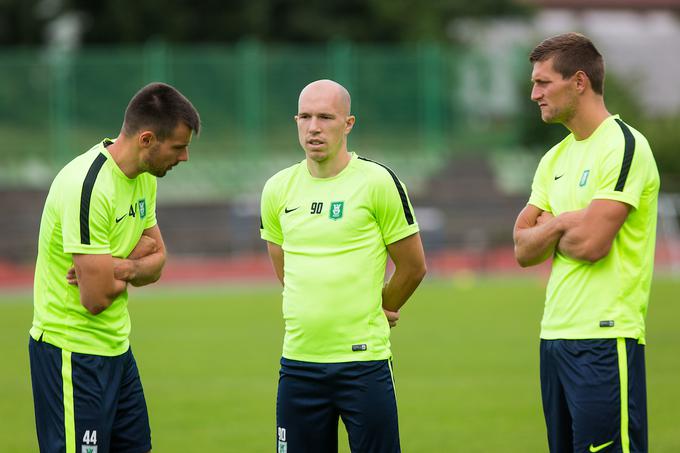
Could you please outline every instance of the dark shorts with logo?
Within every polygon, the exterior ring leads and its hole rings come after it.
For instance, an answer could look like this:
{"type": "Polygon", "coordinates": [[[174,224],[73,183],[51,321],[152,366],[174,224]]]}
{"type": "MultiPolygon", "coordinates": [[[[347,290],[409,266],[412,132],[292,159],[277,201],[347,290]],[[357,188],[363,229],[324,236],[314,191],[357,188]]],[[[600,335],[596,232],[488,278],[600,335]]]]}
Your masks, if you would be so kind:
{"type": "Polygon", "coordinates": [[[396,398],[390,360],[340,363],[311,363],[282,358],[279,381],[276,412],[277,418],[277,452],[298,453],[332,453],[338,451],[338,423],[341,418],[347,430],[351,452],[392,453],[400,452],[396,398]]]}
{"type": "Polygon", "coordinates": [[[136,363],[131,349],[119,356],[109,357],[68,352],[48,343],[29,338],[30,363],[38,441],[41,453],[107,453],[111,452],[142,453],[151,450],[150,429],[146,404],[136,363]]]}
{"type": "Polygon", "coordinates": [[[550,449],[551,453],[593,452],[612,453],[642,453],[648,451],[644,346],[633,339],[616,338],[612,339],[566,340],[541,340],[540,351],[540,370],[543,406],[550,449]]]}

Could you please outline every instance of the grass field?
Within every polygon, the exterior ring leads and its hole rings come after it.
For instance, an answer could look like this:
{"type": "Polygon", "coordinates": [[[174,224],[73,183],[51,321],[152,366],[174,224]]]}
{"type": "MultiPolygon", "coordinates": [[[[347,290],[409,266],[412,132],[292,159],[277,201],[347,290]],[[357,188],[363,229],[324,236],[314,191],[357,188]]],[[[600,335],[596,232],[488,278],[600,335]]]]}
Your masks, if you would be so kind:
{"type": "MultiPolygon", "coordinates": [[[[393,332],[392,339],[403,451],[407,453],[490,452],[547,452],[540,400],[538,373],[538,330],[542,307],[543,281],[526,279],[486,279],[451,282],[428,281],[403,310],[401,323],[393,332]]],[[[273,452],[275,439],[275,399],[282,330],[279,291],[275,286],[204,288],[178,288],[159,285],[158,289],[137,290],[130,299],[133,322],[132,343],[142,376],[150,412],[154,450],[159,453],[216,451],[221,452],[273,452]]],[[[678,421],[680,414],[680,280],[657,279],[654,283],[648,325],[647,365],[651,453],[679,453],[678,421]]],[[[27,334],[32,314],[30,295],[0,295],[0,354],[3,366],[0,375],[0,453],[37,452],[27,354],[27,334]]],[[[345,433],[342,427],[341,451],[347,452],[345,433]]]]}

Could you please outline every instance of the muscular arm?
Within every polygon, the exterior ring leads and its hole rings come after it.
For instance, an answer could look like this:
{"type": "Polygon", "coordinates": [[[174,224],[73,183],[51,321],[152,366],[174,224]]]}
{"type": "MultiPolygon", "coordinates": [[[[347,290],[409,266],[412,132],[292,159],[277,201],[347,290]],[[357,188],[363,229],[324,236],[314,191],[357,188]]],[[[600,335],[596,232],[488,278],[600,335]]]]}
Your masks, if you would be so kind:
{"type": "Polygon", "coordinates": [[[267,241],[267,250],[275,272],[278,279],[283,286],[284,283],[284,253],[282,248],[280,245],[267,241]]]}
{"type": "Polygon", "coordinates": [[[528,204],[519,214],[514,227],[513,233],[515,257],[520,266],[525,267],[536,265],[543,262],[553,255],[557,243],[563,233],[560,223],[548,213],[533,205],[528,204]]]}
{"type": "Polygon", "coordinates": [[[567,225],[564,233],[560,239],[557,246],[560,252],[572,258],[593,262],[597,261],[607,255],[618,232],[625,221],[629,212],[630,206],[624,203],[612,200],[597,199],[592,201],[588,207],[582,210],[564,214],[580,214],[578,221],[567,225]]]}
{"type": "Polygon", "coordinates": [[[385,310],[389,320],[391,321],[389,312],[397,312],[406,302],[418,286],[426,274],[426,267],[424,253],[419,233],[414,234],[389,245],[387,247],[388,252],[395,265],[395,271],[383,289],[382,294],[382,305],[385,310]]]}
{"type": "Polygon", "coordinates": [[[113,302],[126,288],[128,282],[136,286],[140,286],[154,282],[158,279],[165,261],[165,248],[159,230],[157,226],[145,230],[137,245],[126,259],[113,258],[110,254],[102,255],[72,254],[74,265],[66,276],[68,283],[79,286],[81,303],[91,314],[96,315],[107,309],[113,302]]]}
{"type": "Polygon", "coordinates": [[[81,303],[91,314],[96,315],[108,308],[115,299],[119,295],[126,289],[127,283],[123,281],[114,278],[114,267],[112,255],[100,255],[73,254],[74,270],[77,280],[80,292],[80,299],[81,303]]]}
{"type": "Polygon", "coordinates": [[[128,282],[136,287],[143,286],[156,282],[160,277],[166,260],[166,251],[159,227],[156,225],[145,230],[137,245],[127,258],[123,259],[118,258],[114,258],[114,274],[116,279],[122,280],[128,282]]]}

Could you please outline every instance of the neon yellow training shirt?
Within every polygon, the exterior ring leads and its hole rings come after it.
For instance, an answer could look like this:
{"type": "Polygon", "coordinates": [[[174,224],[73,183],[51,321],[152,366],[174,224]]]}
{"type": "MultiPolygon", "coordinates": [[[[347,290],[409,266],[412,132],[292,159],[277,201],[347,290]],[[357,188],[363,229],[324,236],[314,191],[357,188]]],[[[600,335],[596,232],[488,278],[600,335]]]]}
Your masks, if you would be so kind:
{"type": "Polygon", "coordinates": [[[130,320],[127,307],[127,290],[118,296],[110,306],[98,315],[91,315],[81,303],[78,287],[68,284],[65,277],[69,268],[73,266],[72,254],[108,254],[121,258],[127,257],[136,245],[144,230],[156,225],[156,178],[146,172],[131,180],[121,171],[104,146],[112,141],[106,140],[73,160],[60,171],[53,182],[47,197],[41,220],[34,286],[34,316],[31,336],[72,352],[109,356],[119,355],[127,351],[129,344],[130,320]]]}
{"type": "Polygon", "coordinates": [[[529,203],[554,215],[585,208],[595,199],[605,199],[623,202],[631,206],[628,216],[615,238],[607,256],[594,263],[576,260],[557,252],[553,261],[551,275],[548,284],[541,333],[542,339],[585,339],[626,337],[645,342],[645,324],[654,260],[658,194],[660,182],[656,164],[648,142],[642,134],[621,121],[617,114],[609,117],[586,139],[577,142],[572,133],[553,148],[542,158],[535,175],[529,203]]]}
{"type": "Polygon", "coordinates": [[[285,322],[283,358],[322,363],[379,360],[391,357],[389,337],[390,329],[382,308],[382,289],[384,282],[388,245],[419,231],[405,187],[391,170],[379,164],[362,158],[352,153],[350,162],[338,175],[328,178],[315,178],[310,175],[305,160],[278,173],[268,180],[262,193],[261,212],[262,220],[261,237],[265,240],[282,246],[284,253],[283,313],[285,322]]]}

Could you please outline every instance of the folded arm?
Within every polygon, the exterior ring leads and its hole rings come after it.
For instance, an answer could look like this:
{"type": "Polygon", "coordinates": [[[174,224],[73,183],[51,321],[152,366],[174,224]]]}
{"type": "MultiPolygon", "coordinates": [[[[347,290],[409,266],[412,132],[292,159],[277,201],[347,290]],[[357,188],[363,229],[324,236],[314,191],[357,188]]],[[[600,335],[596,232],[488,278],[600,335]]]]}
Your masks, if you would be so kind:
{"type": "MultiPolygon", "coordinates": [[[[618,201],[602,199],[597,199],[592,201],[588,207],[580,211],[573,212],[579,214],[579,220],[567,226],[557,245],[559,251],[565,255],[575,259],[596,262],[607,255],[618,232],[625,221],[630,209],[629,205],[618,201]]],[[[565,213],[564,215],[574,213],[565,213]]]]}
{"type": "Polygon", "coordinates": [[[101,255],[74,254],[72,255],[74,266],[69,272],[72,276],[69,280],[70,283],[79,285],[80,299],[81,303],[91,314],[96,315],[107,309],[113,302],[127,287],[127,282],[115,278],[113,257],[109,254],[101,255]]]}
{"type": "Polygon", "coordinates": [[[156,225],[144,231],[137,245],[126,259],[114,258],[114,272],[117,279],[123,280],[137,287],[147,285],[155,282],[160,278],[166,259],[166,251],[159,227],[156,225]]]}
{"type": "Polygon", "coordinates": [[[553,217],[551,213],[542,210],[534,205],[528,204],[519,214],[514,227],[513,233],[515,257],[520,266],[525,267],[536,265],[542,263],[553,255],[557,243],[563,233],[560,223],[553,217]]]}
{"type": "Polygon", "coordinates": [[[66,278],[69,284],[79,286],[81,302],[84,307],[94,315],[101,313],[127,288],[127,282],[137,287],[157,281],[160,276],[165,260],[165,247],[159,230],[156,226],[146,230],[131,253],[126,259],[114,258],[110,254],[100,255],[73,254],[74,265],[68,272],[66,278]]]}

